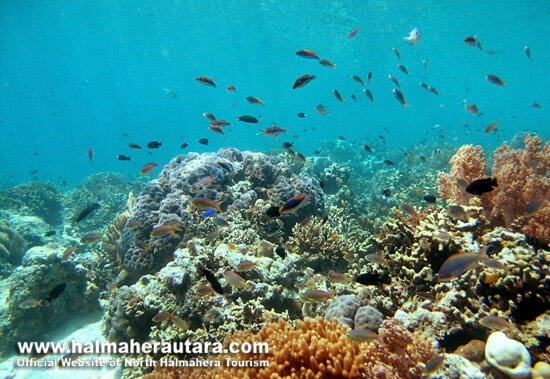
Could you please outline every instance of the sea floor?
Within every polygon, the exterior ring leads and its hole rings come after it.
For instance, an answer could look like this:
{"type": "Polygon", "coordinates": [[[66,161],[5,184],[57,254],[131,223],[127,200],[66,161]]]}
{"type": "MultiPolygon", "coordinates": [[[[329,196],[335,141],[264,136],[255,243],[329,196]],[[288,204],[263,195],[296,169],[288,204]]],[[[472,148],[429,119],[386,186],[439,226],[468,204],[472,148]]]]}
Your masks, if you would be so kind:
{"type": "MultiPolygon", "coordinates": [[[[118,367],[85,367],[64,368],[58,367],[48,367],[50,368],[36,367],[31,368],[23,367],[18,367],[17,361],[29,357],[25,355],[15,355],[0,363],[0,377],[4,378],[12,376],[18,379],[42,379],[47,377],[49,379],[66,379],[68,375],[78,374],[78,379],[106,379],[115,378],[118,367]]],[[[52,338],[51,342],[64,342],[69,343],[73,339],[81,343],[90,342],[94,342],[97,338],[100,343],[106,341],[102,335],[102,324],[101,320],[96,318],[95,322],[84,324],[80,323],[79,329],[70,328],[71,330],[60,331],[57,338],[52,338]]],[[[91,361],[101,360],[107,362],[116,358],[109,355],[98,355],[86,354],[74,360],[91,361]]],[[[61,358],[63,354],[53,355],[54,354],[36,359],[50,361],[61,358]]]]}

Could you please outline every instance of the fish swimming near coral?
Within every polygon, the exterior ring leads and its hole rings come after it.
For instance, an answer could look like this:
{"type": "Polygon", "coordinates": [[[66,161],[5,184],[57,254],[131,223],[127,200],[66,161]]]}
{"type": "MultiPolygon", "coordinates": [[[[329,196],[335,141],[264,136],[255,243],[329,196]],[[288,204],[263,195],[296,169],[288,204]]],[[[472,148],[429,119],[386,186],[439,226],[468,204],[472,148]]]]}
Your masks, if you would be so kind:
{"type": "Polygon", "coordinates": [[[278,139],[278,137],[281,133],[286,132],[286,129],[273,124],[272,126],[266,129],[262,132],[263,135],[270,136],[275,136],[277,141],[278,139]]]}
{"type": "Polygon", "coordinates": [[[151,162],[146,164],[141,168],[140,173],[141,174],[147,175],[151,173],[155,167],[159,166],[159,164],[157,163],[151,162]]]}
{"type": "Polygon", "coordinates": [[[450,205],[447,209],[447,215],[454,219],[458,219],[465,222],[469,219],[467,213],[463,207],[459,205],[450,205]]]}
{"type": "Polygon", "coordinates": [[[218,280],[212,272],[205,268],[199,267],[199,269],[203,274],[206,278],[212,287],[213,290],[219,294],[223,295],[224,293],[223,288],[218,280]]]}
{"type": "Polygon", "coordinates": [[[443,366],[441,365],[443,365],[445,359],[445,355],[441,353],[441,355],[435,357],[426,363],[424,367],[424,373],[425,375],[429,375],[433,373],[443,366]]]}
{"type": "Polygon", "coordinates": [[[26,300],[20,303],[18,306],[19,309],[30,309],[42,306],[42,300],[28,299],[30,300],[26,300]]]}
{"type": "Polygon", "coordinates": [[[156,323],[167,321],[171,319],[173,317],[174,313],[175,312],[161,312],[153,317],[152,320],[154,322],[158,322],[156,323]]]}
{"type": "Polygon", "coordinates": [[[65,291],[67,284],[65,283],[61,283],[53,288],[49,293],[47,299],[46,297],[46,301],[47,301],[50,303],[58,297],[65,291]]]}
{"type": "Polygon", "coordinates": [[[218,202],[216,202],[210,199],[202,197],[198,197],[191,200],[191,203],[195,208],[208,210],[209,209],[215,209],[218,213],[222,213],[223,212],[220,207],[220,206],[223,202],[223,200],[218,202]]]}
{"type": "Polygon", "coordinates": [[[166,238],[166,237],[174,235],[176,231],[183,231],[181,230],[183,229],[179,228],[179,223],[177,222],[173,224],[167,224],[154,227],[151,232],[150,235],[151,238],[166,238]]]}
{"type": "Polygon", "coordinates": [[[496,330],[504,330],[511,329],[515,328],[515,325],[502,318],[497,316],[488,315],[479,319],[479,323],[484,326],[491,329],[496,330]]]}
{"type": "Polygon", "coordinates": [[[461,253],[453,254],[443,263],[438,272],[437,279],[439,282],[452,280],[473,269],[480,267],[480,263],[489,260],[489,257],[483,254],[461,253]]]}
{"type": "Polygon", "coordinates": [[[352,329],[347,333],[346,337],[352,341],[361,343],[362,342],[368,342],[373,341],[379,338],[378,334],[371,330],[365,327],[362,327],[358,328],[352,329]]]}
{"type": "Polygon", "coordinates": [[[464,190],[469,193],[480,196],[485,193],[492,192],[494,189],[494,187],[498,187],[497,179],[489,177],[490,178],[485,178],[476,180],[469,184],[464,190]]]}
{"type": "Polygon", "coordinates": [[[300,295],[300,299],[303,301],[308,302],[325,302],[329,300],[330,299],[334,298],[334,292],[329,292],[321,290],[315,289],[309,289],[300,295]]]}
{"type": "Polygon", "coordinates": [[[295,196],[285,202],[279,209],[279,214],[283,215],[284,214],[294,213],[295,212],[308,202],[309,198],[310,198],[310,194],[306,194],[302,193],[300,194],[295,196]]]}
{"type": "Polygon", "coordinates": [[[258,266],[257,262],[255,262],[248,260],[243,260],[236,266],[235,271],[238,272],[243,272],[248,271],[254,269],[258,266]]]}
{"type": "Polygon", "coordinates": [[[89,205],[79,212],[77,216],[75,218],[73,223],[77,224],[83,220],[91,214],[91,213],[100,208],[100,204],[98,203],[94,203],[89,205]]]}
{"type": "Polygon", "coordinates": [[[80,241],[83,244],[94,244],[98,242],[103,239],[103,235],[98,233],[90,233],[83,236],[80,241]]]}
{"type": "Polygon", "coordinates": [[[232,271],[229,270],[224,272],[224,277],[228,283],[235,287],[240,288],[247,288],[248,286],[245,279],[238,274],[232,271]]]}

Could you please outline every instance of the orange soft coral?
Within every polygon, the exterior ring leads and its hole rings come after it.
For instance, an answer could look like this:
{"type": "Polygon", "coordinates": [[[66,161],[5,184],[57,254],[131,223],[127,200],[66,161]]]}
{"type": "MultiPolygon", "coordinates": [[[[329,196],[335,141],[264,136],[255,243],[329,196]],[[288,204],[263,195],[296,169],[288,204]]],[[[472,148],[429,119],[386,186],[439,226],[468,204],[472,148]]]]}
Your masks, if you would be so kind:
{"type": "Polygon", "coordinates": [[[441,171],[438,176],[439,192],[440,196],[445,199],[450,199],[461,205],[467,205],[469,200],[473,196],[464,191],[465,184],[470,183],[475,180],[486,176],[486,165],[483,151],[480,146],[464,145],[457,150],[457,151],[450,160],[451,169],[449,174],[441,171]]]}
{"type": "MultiPolygon", "coordinates": [[[[236,368],[221,367],[216,369],[176,369],[158,368],[147,377],[154,378],[279,378],[369,378],[392,379],[421,378],[423,365],[434,356],[431,345],[420,337],[409,332],[402,323],[394,319],[386,320],[381,326],[379,340],[369,343],[354,343],[346,337],[347,329],[334,321],[330,322],[320,318],[298,321],[297,328],[281,319],[277,322],[267,324],[256,335],[249,331],[244,331],[227,338],[226,343],[233,342],[267,342],[269,346],[269,353],[264,355],[241,354],[229,356],[233,360],[261,359],[270,361],[269,367],[259,368],[252,367],[236,368]]],[[[221,360],[226,357],[214,357],[221,360]]]]}
{"type": "MultiPolygon", "coordinates": [[[[545,196],[550,187],[550,180],[548,176],[550,169],[550,144],[542,145],[540,138],[528,134],[524,140],[524,149],[514,149],[503,143],[494,153],[494,162],[491,175],[497,179],[498,187],[492,192],[484,194],[481,198],[482,204],[489,219],[494,225],[504,225],[520,231],[529,237],[542,242],[550,243],[550,201],[546,201],[540,209],[532,215],[525,214],[525,208],[531,200],[545,196]]],[[[460,204],[465,204],[470,196],[457,183],[457,179],[462,179],[469,183],[484,176],[484,159],[480,146],[465,145],[460,148],[450,161],[451,167],[450,173],[440,173],[438,180],[440,196],[460,204]]]]}

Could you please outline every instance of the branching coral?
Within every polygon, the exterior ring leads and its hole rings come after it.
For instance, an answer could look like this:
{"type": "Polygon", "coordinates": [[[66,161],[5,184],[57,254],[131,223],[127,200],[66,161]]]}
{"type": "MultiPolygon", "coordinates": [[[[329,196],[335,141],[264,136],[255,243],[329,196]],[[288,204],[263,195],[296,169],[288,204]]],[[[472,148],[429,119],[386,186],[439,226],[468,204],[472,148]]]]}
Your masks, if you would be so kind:
{"type": "Polygon", "coordinates": [[[392,379],[421,378],[423,364],[434,356],[430,343],[411,333],[398,320],[388,320],[381,325],[379,340],[369,343],[354,343],[346,337],[347,328],[341,326],[335,321],[329,322],[320,318],[298,321],[296,327],[283,320],[267,324],[256,335],[249,331],[240,332],[226,339],[225,344],[234,343],[244,343],[267,342],[270,351],[264,355],[240,353],[236,355],[215,357],[224,363],[226,359],[244,361],[251,359],[269,360],[269,366],[264,368],[250,367],[240,368],[194,369],[189,370],[161,368],[154,371],[149,378],[300,378],[383,378],[392,379]]]}
{"type": "Polygon", "coordinates": [[[0,208],[5,209],[16,209],[18,210],[27,209],[29,213],[38,216],[51,225],[59,225],[62,221],[62,212],[63,208],[60,201],[60,197],[55,186],[51,183],[45,183],[29,182],[0,192],[0,208]]]}
{"type": "MultiPolygon", "coordinates": [[[[550,168],[550,143],[543,146],[540,139],[536,136],[527,135],[524,140],[524,149],[512,149],[504,143],[494,153],[494,162],[491,175],[497,179],[498,186],[494,191],[481,195],[481,202],[490,221],[495,225],[505,225],[521,232],[533,239],[546,243],[550,243],[550,202],[541,199],[547,196],[550,186],[550,179],[548,175],[550,168]],[[527,205],[533,200],[542,200],[543,204],[531,213],[526,211],[527,205]]],[[[470,145],[465,145],[460,148],[450,161],[451,169],[449,174],[443,172],[439,174],[439,193],[443,198],[451,200],[459,204],[466,204],[472,196],[463,189],[465,184],[486,176],[485,169],[485,161],[481,148],[470,145]]]]}

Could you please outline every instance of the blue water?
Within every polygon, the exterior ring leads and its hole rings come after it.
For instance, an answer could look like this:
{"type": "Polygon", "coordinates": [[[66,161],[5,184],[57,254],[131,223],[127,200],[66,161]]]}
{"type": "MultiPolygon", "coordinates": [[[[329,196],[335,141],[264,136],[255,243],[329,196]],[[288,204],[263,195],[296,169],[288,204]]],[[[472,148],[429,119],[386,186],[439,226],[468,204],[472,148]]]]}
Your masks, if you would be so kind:
{"type": "Polygon", "coordinates": [[[118,171],[134,177],[145,162],[166,163],[179,152],[183,141],[191,144],[185,151],[212,151],[226,145],[261,151],[280,146],[282,141],[295,141],[295,149],[309,155],[326,139],[334,139],[341,134],[350,140],[371,141],[384,134],[390,148],[398,149],[416,144],[425,138],[458,146],[464,143],[481,143],[490,150],[520,131],[532,131],[546,137],[550,136],[548,86],[550,1],[323,1],[71,1],[5,0],[0,3],[0,121],[2,136],[0,185],[11,185],[35,179],[73,184],[98,171],[118,171]],[[210,112],[233,123],[225,138],[210,131],[202,112],[210,112]],[[338,65],[334,70],[294,55],[299,49],[309,49],[338,65]],[[373,72],[373,84],[364,86],[374,92],[375,104],[369,102],[349,75],[359,75],[366,81],[369,70],[373,72]],[[388,73],[399,79],[409,107],[403,108],[393,98],[388,73]],[[275,122],[289,131],[279,139],[256,134],[275,122]],[[476,34],[485,48],[497,51],[493,56],[463,43],[465,37],[476,34]],[[129,141],[145,146],[150,139],[163,142],[160,150],[128,150],[129,141]],[[419,44],[411,47],[402,39],[416,26],[424,33],[419,44]],[[294,80],[304,74],[313,74],[318,77],[302,89],[291,90],[294,80]],[[244,114],[263,117],[257,126],[235,122],[235,117],[244,114]],[[397,47],[411,76],[400,73],[391,47],[397,47]],[[494,73],[508,83],[505,89],[489,84],[483,76],[494,73]],[[194,78],[207,74],[219,84],[216,89],[199,84],[194,78]],[[463,97],[485,114],[479,118],[464,111],[463,97]],[[501,122],[497,134],[485,135],[482,129],[495,119],[501,122]],[[420,80],[439,89],[439,98],[417,86],[420,80]],[[265,101],[264,107],[247,104],[244,97],[253,95],[265,101]],[[316,104],[324,104],[332,117],[323,117],[312,110],[316,104]],[[331,94],[337,88],[347,101],[341,105],[331,94]],[[528,61],[522,46],[529,45],[535,61],[528,61]],[[131,155],[132,162],[117,161],[117,154],[131,155]],[[355,27],[361,28],[354,40],[346,36],[355,27]],[[210,140],[208,147],[196,143],[203,136],[210,140]],[[471,134],[460,124],[463,119],[469,121],[471,134]],[[96,151],[92,163],[86,154],[89,149],[96,151]],[[169,97],[162,89],[171,89],[178,97],[169,97]],[[232,94],[224,88],[233,84],[238,90],[232,94]],[[296,112],[308,113],[305,119],[296,118],[296,112]],[[542,104],[542,109],[531,108],[532,101],[542,104]],[[427,61],[427,72],[422,68],[422,59],[427,61]],[[355,93],[357,103],[349,98],[355,93]]]}

